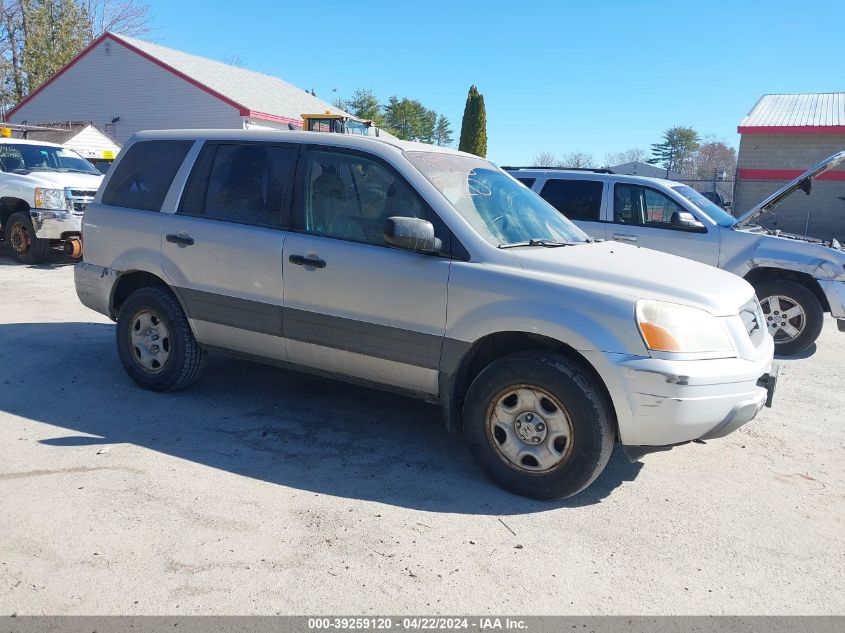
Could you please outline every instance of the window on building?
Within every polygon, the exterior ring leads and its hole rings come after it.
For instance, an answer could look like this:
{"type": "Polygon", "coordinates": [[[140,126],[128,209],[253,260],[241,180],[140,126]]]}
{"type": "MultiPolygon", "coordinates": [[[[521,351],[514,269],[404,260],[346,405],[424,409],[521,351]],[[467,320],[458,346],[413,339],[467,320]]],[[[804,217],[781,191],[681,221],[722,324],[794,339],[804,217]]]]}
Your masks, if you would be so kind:
{"type": "Polygon", "coordinates": [[[570,220],[593,221],[599,221],[604,181],[585,180],[551,179],[544,185],[540,195],[553,206],[570,220]]]}
{"type": "Polygon", "coordinates": [[[193,141],[185,141],[142,141],[132,145],[116,166],[102,197],[103,204],[159,212],[175,175],[192,145],[193,141]]]}

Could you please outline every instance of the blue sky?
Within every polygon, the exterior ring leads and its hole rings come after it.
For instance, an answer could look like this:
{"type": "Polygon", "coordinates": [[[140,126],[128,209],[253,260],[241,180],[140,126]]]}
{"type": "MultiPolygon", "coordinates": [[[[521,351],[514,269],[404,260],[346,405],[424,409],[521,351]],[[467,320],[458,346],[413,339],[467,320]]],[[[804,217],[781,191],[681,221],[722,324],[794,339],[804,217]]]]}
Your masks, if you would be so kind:
{"type": "Polygon", "coordinates": [[[315,88],[319,97],[331,101],[335,94],[348,97],[356,87],[371,87],[384,103],[393,94],[416,99],[449,117],[457,138],[467,90],[474,82],[486,99],[489,159],[501,164],[527,164],[540,150],[560,154],[581,150],[602,161],[607,153],[635,147],[647,148],[671,125],[688,125],[736,146],[736,126],[762,93],[845,91],[845,2],[814,1],[802,4],[775,1],[713,2],[600,2],[461,0],[333,2],[326,0],[303,2],[206,0],[201,3],[167,0],[151,0],[153,30],[147,37],[163,45],[219,60],[230,54],[239,56],[247,68],[274,75],[303,88],[315,88]]]}

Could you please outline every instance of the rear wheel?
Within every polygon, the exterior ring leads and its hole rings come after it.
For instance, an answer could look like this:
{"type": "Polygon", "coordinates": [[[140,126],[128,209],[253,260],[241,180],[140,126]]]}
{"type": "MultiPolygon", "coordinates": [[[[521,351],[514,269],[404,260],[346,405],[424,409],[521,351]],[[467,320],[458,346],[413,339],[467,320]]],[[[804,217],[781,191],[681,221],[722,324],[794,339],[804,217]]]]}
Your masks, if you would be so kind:
{"type": "Polygon", "coordinates": [[[774,340],[776,353],[785,356],[797,354],[807,349],[820,335],[823,324],[823,308],[817,297],[807,288],[795,282],[786,280],[764,282],[757,285],[755,290],[762,307],[767,327],[774,340]]]}
{"type": "Polygon", "coordinates": [[[136,383],[145,388],[155,391],[173,391],[185,388],[197,379],[205,363],[205,352],[199,346],[192,333],[187,319],[175,297],[165,288],[149,287],[133,292],[121,307],[116,330],[118,354],[125,370],[136,383]]]}
{"type": "Polygon", "coordinates": [[[13,256],[18,262],[26,264],[37,264],[46,260],[49,244],[47,240],[39,239],[36,235],[29,213],[17,212],[9,217],[5,227],[6,239],[11,249],[13,256]]]}
{"type": "Polygon", "coordinates": [[[580,366],[565,357],[550,352],[525,352],[507,356],[492,363],[479,374],[468,390],[464,408],[464,431],[470,450],[484,472],[499,485],[513,493],[544,500],[568,497],[586,488],[604,469],[612,452],[614,436],[609,405],[599,388],[580,366]]]}

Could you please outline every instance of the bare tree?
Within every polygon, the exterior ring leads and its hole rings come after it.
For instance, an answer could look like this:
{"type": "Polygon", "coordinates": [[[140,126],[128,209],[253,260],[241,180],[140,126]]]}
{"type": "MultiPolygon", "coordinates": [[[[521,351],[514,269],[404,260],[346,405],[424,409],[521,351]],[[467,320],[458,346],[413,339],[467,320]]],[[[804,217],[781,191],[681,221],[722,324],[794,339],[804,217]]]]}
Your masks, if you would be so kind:
{"type": "Polygon", "coordinates": [[[144,2],[135,0],[82,0],[81,4],[89,17],[92,40],[105,32],[115,32],[130,36],[140,36],[150,32],[150,5],[144,2]]]}
{"type": "Polygon", "coordinates": [[[608,153],[605,158],[605,162],[607,166],[618,165],[633,162],[645,162],[649,155],[647,150],[640,148],[633,148],[617,153],[608,153]]]}
{"type": "Polygon", "coordinates": [[[724,142],[717,140],[713,137],[709,137],[700,144],[691,161],[691,176],[700,179],[710,179],[724,172],[728,178],[732,177],[736,169],[736,151],[724,142]]]}
{"type": "Polygon", "coordinates": [[[596,166],[593,156],[591,154],[580,151],[576,151],[565,154],[560,161],[561,166],[572,168],[588,168],[596,166]]]}
{"type": "Polygon", "coordinates": [[[228,65],[233,66],[239,68],[245,68],[245,64],[242,58],[238,54],[234,53],[223,55],[222,62],[228,65]]]}
{"type": "Polygon", "coordinates": [[[553,153],[544,151],[535,155],[533,159],[533,166],[540,167],[556,167],[560,166],[560,162],[553,153]]]}

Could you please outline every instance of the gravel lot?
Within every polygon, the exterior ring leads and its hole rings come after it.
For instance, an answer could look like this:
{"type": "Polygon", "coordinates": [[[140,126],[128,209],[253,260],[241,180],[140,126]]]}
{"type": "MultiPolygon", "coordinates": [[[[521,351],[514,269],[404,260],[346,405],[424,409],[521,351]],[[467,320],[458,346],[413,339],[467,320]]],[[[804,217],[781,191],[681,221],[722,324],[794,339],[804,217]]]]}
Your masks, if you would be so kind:
{"type": "Polygon", "coordinates": [[[776,405],[737,433],[705,445],[687,445],[631,464],[617,449],[605,474],[585,493],[564,503],[541,503],[508,495],[483,478],[458,436],[444,432],[436,408],[409,399],[254,364],[216,359],[193,389],[168,396],[141,391],[124,374],[116,356],[113,325],[77,302],[71,266],[57,256],[51,265],[22,267],[0,253],[0,614],[255,614],[339,613],[654,614],[845,614],[845,393],[843,389],[845,338],[829,318],[816,350],[805,359],[783,361],[776,405]]]}

